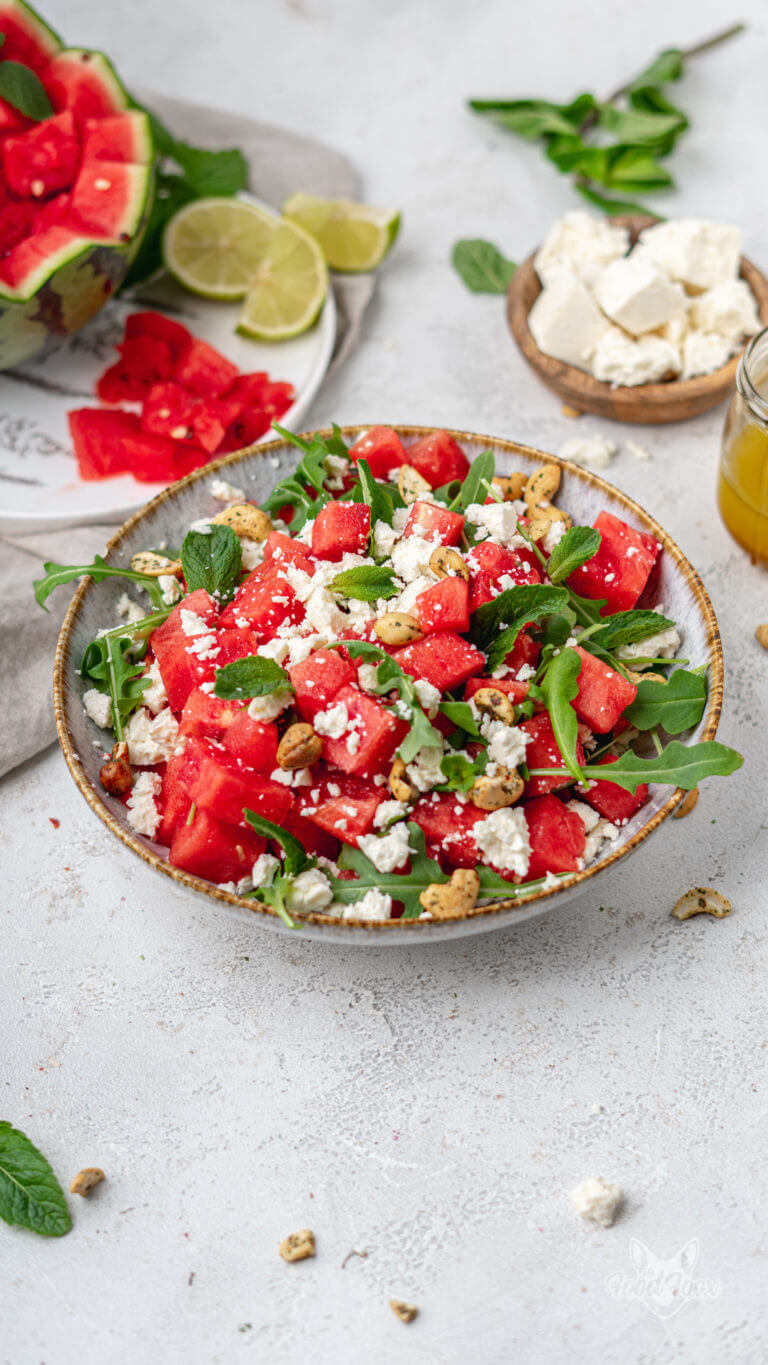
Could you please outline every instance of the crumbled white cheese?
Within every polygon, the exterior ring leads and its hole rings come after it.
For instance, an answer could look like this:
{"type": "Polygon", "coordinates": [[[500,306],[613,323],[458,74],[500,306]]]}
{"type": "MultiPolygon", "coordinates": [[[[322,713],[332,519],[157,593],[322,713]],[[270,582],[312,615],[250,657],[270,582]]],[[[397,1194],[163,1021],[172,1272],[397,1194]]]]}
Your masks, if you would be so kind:
{"type": "Polygon", "coordinates": [[[112,723],[111,701],[108,695],[95,689],[88,689],[83,696],[83,705],[86,714],[93,723],[102,728],[110,728],[112,723]]]}
{"type": "Polygon", "coordinates": [[[442,744],[420,748],[415,757],[405,768],[409,779],[420,792],[429,791],[436,786],[445,782],[441,767],[444,750],[442,744]]]}
{"type": "Polygon", "coordinates": [[[626,450],[637,459],[646,462],[652,460],[652,452],[640,443],[629,439],[625,443],[626,450]]]}
{"type": "Polygon", "coordinates": [[[680,356],[677,348],[660,336],[650,333],[636,339],[629,337],[617,327],[611,327],[601,338],[594,350],[591,367],[594,377],[615,387],[640,385],[659,381],[669,376],[678,374],[680,369],[680,356]]]}
{"type": "Polygon", "coordinates": [[[289,664],[292,666],[304,661],[315,651],[321,649],[334,642],[337,638],[332,631],[314,633],[304,636],[295,636],[287,639],[288,647],[289,664]]]}
{"type": "Polygon", "coordinates": [[[257,653],[258,657],[267,658],[271,659],[281,665],[289,653],[289,646],[286,640],[277,637],[257,647],[257,653]]]}
{"type": "MultiPolygon", "coordinates": [[[[675,627],[672,626],[643,638],[619,647],[617,651],[617,656],[622,659],[630,660],[642,657],[657,658],[670,658],[674,657],[681,644],[681,638],[675,627]]],[[[663,615],[663,609],[657,605],[653,610],[663,615]]]]}
{"type": "Polygon", "coordinates": [[[141,707],[133,714],[125,731],[125,738],[128,745],[130,763],[137,765],[153,765],[164,761],[174,754],[179,744],[178,724],[170,708],[166,707],[153,717],[146,708],[141,707]]]}
{"type": "Polygon", "coordinates": [[[390,895],[382,892],[376,888],[372,888],[359,900],[343,907],[343,919],[364,919],[382,921],[387,920],[391,917],[392,905],[392,899],[390,895]]]}
{"type": "Polygon", "coordinates": [[[378,668],[379,664],[364,664],[360,666],[358,673],[358,681],[360,688],[369,693],[378,694],[380,690],[377,680],[378,668]]]}
{"type": "Polygon", "coordinates": [[[181,584],[174,574],[162,574],[158,576],[157,582],[161,590],[162,599],[165,605],[171,606],[180,600],[183,595],[183,590],[181,584]]]}
{"type": "Polygon", "coordinates": [[[270,773],[271,780],[278,782],[285,786],[293,788],[303,788],[310,787],[314,779],[310,768],[294,769],[289,770],[278,767],[270,773]]]}
{"type": "Polygon", "coordinates": [[[342,630],[349,625],[349,614],[343,611],[334,595],[323,587],[318,586],[309,595],[305,603],[306,618],[315,631],[322,632],[330,631],[337,632],[342,630]]]}
{"type": "Polygon", "coordinates": [[[567,808],[579,816],[582,821],[586,834],[590,834],[594,830],[600,819],[599,814],[589,805],[576,799],[572,799],[566,803],[567,808]]]}
{"type": "Polygon", "coordinates": [[[506,724],[500,721],[493,721],[489,728],[488,759],[503,768],[514,769],[525,760],[525,752],[530,736],[519,727],[506,724]]]}
{"type": "Polygon", "coordinates": [[[517,535],[518,512],[514,503],[505,501],[486,504],[470,504],[466,510],[466,519],[473,524],[485,527],[489,534],[493,539],[505,544],[513,543],[520,544],[524,543],[517,535]]]}
{"type": "Polygon", "coordinates": [[[552,225],[534,260],[534,266],[541,281],[546,284],[565,259],[586,284],[592,285],[602,269],[615,259],[624,256],[629,247],[629,233],[626,228],[613,226],[604,218],[598,218],[582,210],[572,210],[552,225]]]}
{"type": "Polygon", "coordinates": [[[161,817],[155,798],[161,793],[162,781],[157,773],[143,772],[138,775],[134,782],[126,804],[128,823],[140,834],[153,838],[160,823],[161,817]]]}
{"type": "Polygon", "coordinates": [[[216,658],[220,652],[221,648],[214,633],[209,633],[204,635],[195,637],[188,648],[188,653],[193,655],[202,661],[210,660],[216,658]]]}
{"type": "Polygon", "coordinates": [[[244,491],[234,486],[223,478],[215,478],[212,482],[210,488],[211,495],[216,500],[225,503],[241,503],[245,501],[245,495],[244,491]]]}
{"type": "Polygon", "coordinates": [[[587,436],[581,436],[570,438],[563,443],[558,452],[560,457],[581,465],[597,468],[605,468],[609,466],[618,449],[617,444],[608,438],[598,434],[587,436]]]}
{"type": "Polygon", "coordinates": [[[392,566],[396,575],[407,584],[428,575],[430,558],[439,541],[435,538],[427,538],[417,535],[411,535],[395,543],[391,553],[392,566]]]}
{"type": "Polygon", "coordinates": [[[395,824],[384,836],[368,835],[359,836],[358,847],[380,873],[385,873],[400,869],[409,856],[409,833],[406,823],[395,824]]]}
{"type": "Polygon", "coordinates": [[[567,532],[568,527],[566,520],[554,520],[550,522],[542,542],[544,551],[547,555],[551,555],[555,547],[567,532]]]}
{"type": "Polygon", "coordinates": [[[442,694],[439,690],[426,680],[415,680],[414,687],[417,697],[422,707],[429,719],[433,719],[437,714],[442,698],[442,694]]]}
{"type": "Polygon", "coordinates": [[[597,1176],[586,1180],[571,1192],[571,1200],[578,1215],[585,1220],[595,1222],[606,1228],[612,1225],[624,1196],[620,1187],[607,1181],[603,1177],[597,1176]]]}
{"type": "Polygon", "coordinates": [[[146,614],[144,609],[130,598],[127,593],[123,592],[119,598],[117,604],[117,612],[120,617],[126,619],[130,624],[143,619],[146,614]]]}
{"type": "Polygon", "coordinates": [[[674,320],[685,316],[686,308],[684,293],[680,285],[672,283],[667,276],[651,259],[639,252],[632,252],[629,256],[611,263],[601,274],[594,287],[594,295],[603,312],[626,331],[637,336],[660,327],[674,320]]]}
{"type": "Polygon", "coordinates": [[[423,575],[408,584],[404,590],[395,601],[390,601],[385,604],[384,611],[396,611],[412,615],[421,594],[438,582],[436,575],[423,575]]]}
{"type": "Polygon", "coordinates": [[[256,888],[265,887],[271,885],[275,876],[280,871],[280,863],[277,857],[268,853],[263,853],[256,860],[253,866],[251,874],[252,886],[256,888]]]}
{"type": "Polygon", "coordinates": [[[642,231],[639,241],[643,250],[670,278],[683,284],[692,292],[702,292],[737,276],[742,245],[742,234],[740,228],[697,219],[680,219],[656,224],[642,231]]]}
{"type": "Polygon", "coordinates": [[[610,328],[610,324],[599,310],[591,294],[569,265],[562,263],[553,269],[544,288],[535,301],[528,315],[528,327],[539,349],[566,363],[586,369],[600,340],[610,328]]]}
{"type": "Polygon", "coordinates": [[[200,615],[183,607],[180,612],[180,619],[181,629],[184,635],[188,637],[194,637],[204,635],[209,632],[210,627],[200,615]]]}
{"type": "Polygon", "coordinates": [[[690,315],[694,327],[706,332],[712,332],[729,339],[733,343],[739,342],[743,337],[751,335],[759,329],[760,322],[755,298],[746,282],[741,279],[729,279],[693,299],[690,315]]]}
{"type": "Polygon", "coordinates": [[[521,809],[506,807],[489,814],[486,818],[475,825],[473,832],[477,845],[489,863],[501,871],[510,871],[522,877],[527,873],[531,851],[528,828],[524,813],[521,809]]]}
{"type": "Polygon", "coordinates": [[[254,698],[249,703],[247,709],[248,715],[255,720],[265,723],[273,720],[284,710],[292,704],[293,693],[284,688],[275,692],[254,698]]]}
{"type": "Polygon", "coordinates": [[[581,862],[581,866],[586,866],[596,860],[600,853],[605,842],[614,842],[620,838],[620,830],[616,825],[604,818],[599,818],[593,828],[587,835],[585,847],[581,862]]]}
{"type": "Polygon", "coordinates": [[[327,476],[325,486],[332,491],[337,491],[343,489],[345,476],[349,473],[350,461],[342,456],[328,454],[322,462],[327,476]]]}
{"type": "Polygon", "coordinates": [[[688,332],[683,343],[683,362],[682,379],[688,379],[697,376],[711,373],[725,364],[735,349],[734,342],[727,337],[714,333],[706,333],[695,329],[688,332]]]}
{"type": "Polygon", "coordinates": [[[147,669],[144,675],[149,681],[149,685],[141,692],[141,699],[142,705],[155,715],[167,704],[167,694],[158,663],[155,659],[147,669]]]}
{"type": "Polygon", "coordinates": [[[336,739],[341,737],[348,730],[350,723],[350,719],[347,707],[343,702],[336,702],[327,709],[316,713],[313,723],[315,731],[322,736],[336,739]]]}
{"type": "Polygon", "coordinates": [[[377,520],[373,525],[372,546],[374,555],[378,558],[388,558],[398,538],[398,534],[393,527],[381,520],[377,520]]]}
{"type": "Polygon", "coordinates": [[[301,913],[320,913],[333,899],[333,893],[327,877],[319,868],[313,868],[296,875],[290,884],[286,897],[287,907],[291,910],[301,913]]]}
{"type": "Polygon", "coordinates": [[[403,817],[407,811],[407,805],[397,800],[388,800],[381,803],[376,810],[373,821],[374,828],[380,829],[388,826],[403,817]]]}
{"type": "Polygon", "coordinates": [[[398,536],[402,536],[404,530],[408,520],[410,512],[410,507],[395,508],[393,515],[393,528],[398,536]]]}
{"type": "Polygon", "coordinates": [[[250,571],[258,567],[263,561],[266,541],[259,542],[246,537],[241,537],[240,542],[242,557],[242,565],[245,570],[250,571]]]}

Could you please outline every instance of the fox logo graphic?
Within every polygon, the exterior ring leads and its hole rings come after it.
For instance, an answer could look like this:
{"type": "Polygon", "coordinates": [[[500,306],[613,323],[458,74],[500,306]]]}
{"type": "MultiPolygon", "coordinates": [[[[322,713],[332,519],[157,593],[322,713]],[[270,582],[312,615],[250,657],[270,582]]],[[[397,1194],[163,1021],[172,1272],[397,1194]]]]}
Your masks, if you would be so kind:
{"type": "Polygon", "coordinates": [[[666,1319],[676,1315],[689,1301],[720,1297],[721,1282],[693,1276],[700,1253],[699,1239],[689,1239],[673,1257],[665,1259],[658,1257],[638,1239],[632,1238],[629,1244],[629,1255],[636,1273],[633,1277],[621,1272],[613,1272],[606,1278],[606,1288],[618,1299],[639,1301],[659,1318],[666,1319]]]}

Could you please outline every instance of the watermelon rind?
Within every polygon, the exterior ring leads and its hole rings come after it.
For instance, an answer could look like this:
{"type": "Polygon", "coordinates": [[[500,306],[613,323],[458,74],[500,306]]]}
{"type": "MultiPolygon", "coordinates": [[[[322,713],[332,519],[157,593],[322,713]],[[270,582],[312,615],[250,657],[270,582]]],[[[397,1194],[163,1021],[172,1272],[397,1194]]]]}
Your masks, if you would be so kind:
{"type": "Polygon", "coordinates": [[[129,107],[130,99],[111,62],[102,52],[83,48],[64,48],[55,54],[44,75],[44,85],[49,79],[65,75],[70,71],[75,75],[87,65],[87,75],[97,77],[105,93],[111,101],[110,113],[120,113],[129,107]]]}
{"type": "MultiPolygon", "coordinates": [[[[63,42],[57,33],[23,0],[0,0],[0,32],[4,32],[4,20],[9,18],[15,23],[25,27],[30,31],[32,39],[38,43],[47,53],[48,61],[63,48],[63,42]]],[[[12,51],[3,54],[5,59],[10,56],[17,60],[12,51]]]]}

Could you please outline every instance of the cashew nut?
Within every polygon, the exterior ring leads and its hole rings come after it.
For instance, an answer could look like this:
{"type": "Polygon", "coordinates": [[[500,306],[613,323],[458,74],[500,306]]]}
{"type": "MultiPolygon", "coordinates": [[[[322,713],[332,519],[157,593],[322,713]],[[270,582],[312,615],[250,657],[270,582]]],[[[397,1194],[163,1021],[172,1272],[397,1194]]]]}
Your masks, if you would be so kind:
{"type": "Polygon", "coordinates": [[[313,1231],[309,1229],[302,1229],[286,1237],[279,1245],[279,1254],[286,1262],[294,1262],[315,1256],[315,1239],[313,1231]]]}
{"type": "Polygon", "coordinates": [[[768,624],[761,624],[756,627],[755,632],[755,638],[762,648],[768,650],[768,624]]]}
{"type": "Polygon", "coordinates": [[[493,485],[502,493],[504,501],[515,501],[521,499],[527,481],[524,472],[517,471],[508,476],[495,476],[492,481],[493,485]]]}
{"type": "Polygon", "coordinates": [[[687,794],[674,813],[673,818],[678,819],[683,818],[692,812],[698,802],[699,796],[698,788],[693,788],[687,794]]]}
{"type": "Polygon", "coordinates": [[[391,1309],[401,1322],[408,1324],[415,1320],[418,1314],[418,1309],[416,1306],[397,1299],[390,1299],[389,1304],[391,1309]]]}
{"type": "Polygon", "coordinates": [[[478,873],[471,869],[460,869],[453,872],[449,882],[440,884],[430,884],[419,896],[420,905],[435,918],[459,918],[469,912],[477,902],[480,886],[478,873]]]}
{"type": "Polygon", "coordinates": [[[705,887],[696,887],[685,893],[676,903],[671,912],[673,916],[679,920],[686,920],[693,916],[704,913],[720,918],[728,917],[732,910],[732,905],[722,894],[713,888],[705,887]]]}
{"type": "Polygon", "coordinates": [[[398,757],[392,765],[389,776],[389,788],[394,798],[401,802],[406,803],[412,800],[416,794],[414,786],[406,780],[407,767],[403,759],[398,757]]]}
{"type": "Polygon", "coordinates": [[[260,542],[266,540],[272,529],[272,523],[268,515],[254,504],[247,503],[233,505],[223,510],[212,518],[212,524],[222,524],[230,526],[238,537],[260,542]]]}
{"type": "Polygon", "coordinates": [[[531,474],[524,485],[523,498],[529,509],[536,507],[543,501],[550,501],[558,490],[561,482],[561,468],[556,465],[543,465],[531,474]]]}
{"type": "Polygon", "coordinates": [[[414,642],[423,637],[423,632],[416,618],[406,613],[390,612],[377,619],[374,624],[375,633],[383,643],[393,646],[399,646],[414,642]]]}
{"type": "Polygon", "coordinates": [[[525,785],[523,779],[517,771],[503,770],[492,776],[484,774],[476,778],[468,794],[473,805],[482,810],[491,811],[512,805],[521,798],[525,785]]]}
{"type": "Polygon", "coordinates": [[[514,706],[509,697],[499,689],[492,687],[484,687],[479,689],[473,694],[471,701],[480,714],[505,723],[511,725],[515,723],[515,713],[514,706]]]}
{"type": "Polygon", "coordinates": [[[453,547],[439,546],[432,552],[429,562],[429,567],[438,578],[453,576],[459,577],[469,582],[470,574],[469,568],[460,553],[453,547]]]}
{"type": "Polygon", "coordinates": [[[76,1194],[86,1197],[92,1189],[105,1179],[105,1174],[100,1168],[88,1167],[80,1171],[73,1179],[70,1185],[70,1193],[76,1194]]]}
{"type": "Polygon", "coordinates": [[[412,466],[405,464],[399,468],[397,480],[397,487],[406,505],[413,504],[423,493],[431,491],[431,487],[427,480],[412,466]]]}
{"type": "Polygon", "coordinates": [[[133,555],[131,559],[131,570],[155,577],[166,575],[179,575],[182,567],[179,559],[172,559],[152,551],[141,551],[133,555]]]}
{"type": "Polygon", "coordinates": [[[280,740],[277,750],[277,762],[283,770],[296,770],[309,767],[322,756],[322,739],[314,730],[311,724],[304,722],[298,722],[289,726],[280,740]]]}

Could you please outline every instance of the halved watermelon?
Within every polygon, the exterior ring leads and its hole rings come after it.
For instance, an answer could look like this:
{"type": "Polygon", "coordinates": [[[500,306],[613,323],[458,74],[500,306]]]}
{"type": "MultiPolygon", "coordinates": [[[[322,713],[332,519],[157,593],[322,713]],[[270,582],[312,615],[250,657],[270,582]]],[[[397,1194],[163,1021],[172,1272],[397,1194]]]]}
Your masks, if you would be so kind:
{"type": "Polygon", "coordinates": [[[129,109],[130,100],[106,56],[81,49],[63,49],[57,36],[23,0],[0,0],[0,33],[6,35],[1,57],[30,66],[38,75],[51,100],[54,116],[37,123],[18,114],[6,101],[0,108],[0,370],[15,366],[42,350],[48,343],[83,326],[119,288],[137,251],[151,206],[154,178],[154,160],[150,121],[144,113],[129,109]]]}

